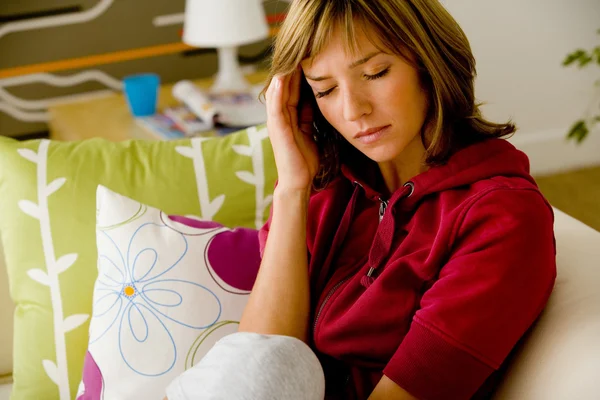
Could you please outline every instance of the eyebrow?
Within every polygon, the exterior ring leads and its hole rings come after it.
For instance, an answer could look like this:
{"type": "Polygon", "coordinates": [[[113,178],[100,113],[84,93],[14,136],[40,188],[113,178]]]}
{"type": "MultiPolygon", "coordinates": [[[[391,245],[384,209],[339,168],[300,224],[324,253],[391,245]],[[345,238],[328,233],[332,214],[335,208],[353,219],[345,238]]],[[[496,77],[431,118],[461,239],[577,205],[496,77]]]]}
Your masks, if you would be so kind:
{"type": "MultiPolygon", "coordinates": [[[[383,53],[384,52],[378,51],[371,53],[366,56],[363,58],[356,61],[355,61],[348,66],[348,69],[352,69],[363,64],[364,64],[376,56],[383,53]]],[[[305,74],[306,78],[312,81],[323,81],[325,80],[330,79],[332,78],[328,76],[320,77],[313,77],[305,74]]]]}

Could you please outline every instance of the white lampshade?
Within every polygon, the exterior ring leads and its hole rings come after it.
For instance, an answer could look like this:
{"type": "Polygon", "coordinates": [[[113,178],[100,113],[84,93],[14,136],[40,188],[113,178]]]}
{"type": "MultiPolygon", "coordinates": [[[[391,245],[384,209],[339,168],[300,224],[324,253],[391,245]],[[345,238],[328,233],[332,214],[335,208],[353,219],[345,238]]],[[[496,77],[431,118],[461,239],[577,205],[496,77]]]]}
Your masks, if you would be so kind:
{"type": "Polygon", "coordinates": [[[269,29],[266,19],[263,5],[261,0],[186,0],[183,42],[196,47],[207,47],[211,48],[239,46],[259,41],[269,36],[269,29]]]}
{"type": "Polygon", "coordinates": [[[266,121],[266,110],[263,104],[251,97],[245,102],[231,101],[226,97],[232,94],[242,94],[252,92],[253,88],[245,78],[240,68],[237,55],[238,46],[253,43],[269,37],[269,27],[267,23],[262,0],[186,0],[183,42],[191,46],[209,48],[217,48],[219,68],[210,92],[213,96],[211,101],[215,102],[221,122],[234,126],[244,126],[255,125],[266,121]]]}

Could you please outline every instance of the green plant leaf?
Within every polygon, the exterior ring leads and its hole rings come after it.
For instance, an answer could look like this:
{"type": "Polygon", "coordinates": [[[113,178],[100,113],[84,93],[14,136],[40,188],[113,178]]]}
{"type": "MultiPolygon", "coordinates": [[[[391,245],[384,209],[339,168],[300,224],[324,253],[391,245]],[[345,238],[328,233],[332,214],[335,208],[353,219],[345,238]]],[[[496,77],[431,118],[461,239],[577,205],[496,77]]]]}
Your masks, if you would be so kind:
{"type": "Polygon", "coordinates": [[[587,55],[586,51],[582,49],[578,49],[573,52],[567,55],[563,62],[563,66],[568,66],[579,60],[587,55]]]}
{"type": "Polygon", "coordinates": [[[593,61],[594,61],[593,57],[589,54],[586,53],[586,54],[579,59],[579,68],[582,68],[586,66],[593,61]]]}
{"type": "Polygon", "coordinates": [[[575,122],[568,134],[567,137],[568,140],[575,140],[578,144],[582,142],[586,137],[589,133],[589,128],[588,130],[587,124],[584,120],[580,120],[575,122]]]}
{"type": "MultiPolygon", "coordinates": [[[[593,62],[594,62],[600,65],[600,46],[597,46],[589,51],[590,53],[583,49],[577,49],[567,55],[563,61],[563,66],[568,66],[577,63],[579,68],[583,68],[593,62]]],[[[589,134],[591,129],[600,123],[600,115],[596,115],[587,122],[583,119],[576,121],[570,129],[567,135],[567,140],[575,140],[579,145],[589,134]]],[[[600,79],[594,82],[596,87],[600,86],[600,79]]],[[[600,28],[596,31],[600,36],[600,28]]]]}

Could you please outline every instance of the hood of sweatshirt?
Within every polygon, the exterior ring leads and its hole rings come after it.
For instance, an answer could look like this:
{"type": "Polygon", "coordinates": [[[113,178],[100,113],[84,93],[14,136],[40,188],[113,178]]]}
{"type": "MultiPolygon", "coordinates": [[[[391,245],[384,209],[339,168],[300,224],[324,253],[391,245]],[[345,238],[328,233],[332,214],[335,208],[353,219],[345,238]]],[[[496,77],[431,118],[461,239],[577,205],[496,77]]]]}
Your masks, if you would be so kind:
{"type": "Polygon", "coordinates": [[[342,166],[342,173],[345,178],[363,188],[367,197],[373,199],[386,199],[392,204],[394,200],[402,194],[411,200],[403,201],[402,209],[409,209],[422,200],[425,196],[463,186],[472,184],[481,180],[499,176],[514,177],[521,177],[534,183],[530,173],[530,167],[528,157],[506,140],[493,138],[471,145],[456,152],[445,165],[435,166],[413,178],[403,186],[410,187],[410,191],[399,189],[390,195],[382,187],[381,178],[376,164],[362,161],[352,168],[346,165],[342,166]]]}
{"type": "Polygon", "coordinates": [[[368,199],[380,201],[380,226],[374,239],[369,255],[370,269],[362,282],[365,287],[370,287],[378,270],[384,263],[391,250],[400,219],[407,220],[415,208],[429,196],[442,192],[467,186],[482,180],[501,176],[506,177],[520,177],[536,185],[529,172],[530,167],[528,157],[506,140],[493,138],[473,144],[454,153],[446,164],[432,167],[413,178],[391,194],[385,188],[376,163],[361,160],[351,168],[345,164],[341,169],[343,177],[354,185],[354,191],[339,227],[348,227],[353,217],[357,199],[362,191],[368,199]]]}

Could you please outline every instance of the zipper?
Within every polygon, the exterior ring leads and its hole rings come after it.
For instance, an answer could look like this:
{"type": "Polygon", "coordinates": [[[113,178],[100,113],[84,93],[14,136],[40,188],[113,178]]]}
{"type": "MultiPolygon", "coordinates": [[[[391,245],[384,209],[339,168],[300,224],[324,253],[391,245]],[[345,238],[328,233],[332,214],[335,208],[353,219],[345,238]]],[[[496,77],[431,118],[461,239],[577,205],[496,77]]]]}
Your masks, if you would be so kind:
{"type": "MultiPolygon", "coordinates": [[[[378,198],[380,202],[379,215],[379,223],[381,223],[388,205],[389,201],[383,200],[380,196],[379,198],[378,198]]],[[[370,267],[366,275],[367,278],[372,278],[372,274],[374,273],[375,269],[374,267],[370,267]]],[[[363,279],[365,278],[364,276],[363,279]]]]}
{"type": "MultiPolygon", "coordinates": [[[[337,283],[333,288],[331,288],[320,307],[318,312],[315,318],[315,321],[313,327],[313,332],[315,332],[319,318],[325,306],[338,288],[343,284],[349,280],[355,274],[352,274],[337,283]]],[[[386,210],[388,205],[388,201],[384,200],[379,196],[380,205],[379,210],[379,222],[381,222],[386,210]]],[[[368,276],[370,276],[374,270],[372,267],[369,271],[368,276]]],[[[356,184],[362,187],[358,182],[353,182],[356,184]]]]}
{"type": "Polygon", "coordinates": [[[326,297],[321,305],[317,314],[315,318],[315,321],[313,327],[313,332],[315,332],[319,318],[322,312],[324,307],[335,292],[341,285],[350,279],[353,275],[354,274],[352,274],[336,284],[328,293],[326,297]]]}
{"type": "MultiPolygon", "coordinates": [[[[315,332],[319,318],[322,312],[324,307],[335,292],[340,286],[351,278],[354,274],[351,274],[335,285],[328,293],[320,307],[315,318],[315,320],[313,326],[313,332],[315,332]]],[[[364,187],[357,181],[353,181],[354,186],[358,186],[364,189],[364,187]]]]}

